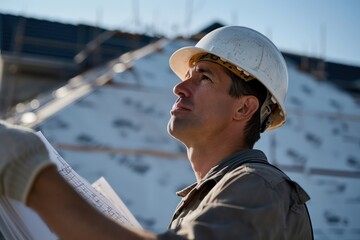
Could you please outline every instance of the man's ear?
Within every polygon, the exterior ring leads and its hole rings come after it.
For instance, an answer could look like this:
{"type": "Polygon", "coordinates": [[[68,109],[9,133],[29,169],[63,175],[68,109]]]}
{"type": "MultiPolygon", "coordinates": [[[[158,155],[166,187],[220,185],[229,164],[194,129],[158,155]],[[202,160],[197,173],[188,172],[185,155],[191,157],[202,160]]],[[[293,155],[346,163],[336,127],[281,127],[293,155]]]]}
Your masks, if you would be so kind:
{"type": "Polygon", "coordinates": [[[254,96],[251,95],[247,96],[241,96],[238,100],[237,106],[235,110],[236,110],[234,114],[234,120],[249,120],[257,110],[259,107],[259,102],[257,98],[254,96]]]}

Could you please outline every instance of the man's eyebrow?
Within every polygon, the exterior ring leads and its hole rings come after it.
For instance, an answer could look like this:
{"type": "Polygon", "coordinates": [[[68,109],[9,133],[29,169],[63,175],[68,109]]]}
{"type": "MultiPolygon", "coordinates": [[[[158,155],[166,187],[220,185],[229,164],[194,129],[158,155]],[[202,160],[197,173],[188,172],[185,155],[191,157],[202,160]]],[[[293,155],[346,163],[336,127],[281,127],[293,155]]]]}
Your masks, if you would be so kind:
{"type": "Polygon", "coordinates": [[[197,65],[197,66],[191,68],[186,72],[185,77],[186,78],[190,76],[191,71],[194,71],[199,73],[208,74],[211,76],[209,77],[215,77],[215,75],[210,69],[210,68],[202,66],[197,65]]]}
{"type": "Polygon", "coordinates": [[[205,73],[211,75],[213,77],[215,77],[214,73],[212,73],[214,72],[210,70],[210,68],[202,66],[197,65],[195,68],[195,71],[201,73],[205,73]]]}

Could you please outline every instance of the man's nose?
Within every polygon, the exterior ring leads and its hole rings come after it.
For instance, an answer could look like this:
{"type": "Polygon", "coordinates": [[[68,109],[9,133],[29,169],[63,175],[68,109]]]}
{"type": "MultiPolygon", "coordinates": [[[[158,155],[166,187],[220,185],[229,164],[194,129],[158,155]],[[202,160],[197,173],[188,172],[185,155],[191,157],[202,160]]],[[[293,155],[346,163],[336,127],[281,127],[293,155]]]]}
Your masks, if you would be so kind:
{"type": "Polygon", "coordinates": [[[173,93],[178,96],[181,97],[190,97],[191,95],[191,90],[189,84],[190,84],[190,80],[186,80],[182,81],[176,85],[175,86],[173,89],[173,93]]]}

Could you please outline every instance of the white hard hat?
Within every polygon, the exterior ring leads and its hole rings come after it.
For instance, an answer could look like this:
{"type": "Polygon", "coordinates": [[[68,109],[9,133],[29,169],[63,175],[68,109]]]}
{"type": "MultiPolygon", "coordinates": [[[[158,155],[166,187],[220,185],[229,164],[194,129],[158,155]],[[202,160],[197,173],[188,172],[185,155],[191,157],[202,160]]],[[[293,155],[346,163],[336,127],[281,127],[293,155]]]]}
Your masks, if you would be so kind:
{"type": "Polygon", "coordinates": [[[266,87],[270,94],[261,110],[263,116],[263,111],[270,113],[271,107],[271,113],[268,119],[268,125],[266,129],[273,129],[279,127],[285,122],[286,114],[284,103],[288,89],[288,76],[286,64],[282,55],[275,45],[266,37],[257,31],[245,27],[235,26],[225,26],[217,29],[207,34],[193,47],[185,47],[178,50],[170,57],[169,63],[171,68],[178,77],[183,80],[189,68],[191,58],[200,53],[210,53],[219,57],[223,61],[229,62],[236,67],[238,71],[242,72],[245,76],[249,75],[259,81],[266,87]]]}

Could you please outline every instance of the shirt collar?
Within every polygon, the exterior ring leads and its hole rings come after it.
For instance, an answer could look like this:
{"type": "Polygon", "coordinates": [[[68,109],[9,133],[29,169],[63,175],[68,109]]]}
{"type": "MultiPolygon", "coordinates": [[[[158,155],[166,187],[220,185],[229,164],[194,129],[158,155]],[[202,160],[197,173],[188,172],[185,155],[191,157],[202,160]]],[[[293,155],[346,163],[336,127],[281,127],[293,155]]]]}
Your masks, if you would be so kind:
{"type": "Polygon", "coordinates": [[[200,189],[206,182],[213,181],[216,183],[228,172],[232,170],[246,162],[250,160],[264,161],[267,162],[267,159],[265,155],[262,151],[254,149],[245,149],[231,155],[227,157],[221,161],[217,165],[210,169],[204,178],[199,182],[191,185],[175,193],[180,197],[184,197],[191,191],[195,188],[200,189]]]}

